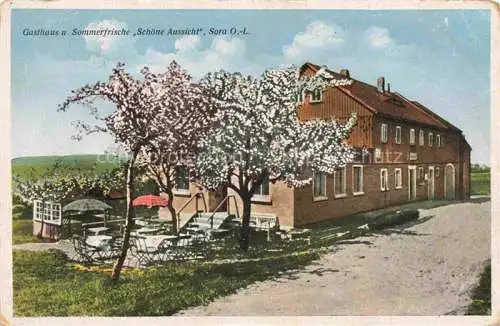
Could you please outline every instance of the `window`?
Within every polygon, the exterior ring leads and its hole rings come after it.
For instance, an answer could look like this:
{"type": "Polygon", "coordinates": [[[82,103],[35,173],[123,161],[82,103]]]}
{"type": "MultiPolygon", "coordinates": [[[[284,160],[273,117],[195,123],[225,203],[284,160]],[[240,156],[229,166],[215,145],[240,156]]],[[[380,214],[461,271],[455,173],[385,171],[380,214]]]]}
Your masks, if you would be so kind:
{"type": "Polygon", "coordinates": [[[380,170],[380,187],[381,191],[387,191],[389,190],[388,183],[388,172],[386,168],[384,168],[380,170]]]}
{"type": "Polygon", "coordinates": [[[318,88],[313,91],[311,97],[311,102],[313,103],[317,103],[322,101],[322,89],[318,88]]]}
{"type": "Polygon", "coordinates": [[[419,144],[420,146],[424,146],[424,132],[423,130],[419,130],[419,144]]]}
{"type": "Polygon", "coordinates": [[[268,196],[269,194],[269,179],[267,176],[258,187],[257,186],[254,192],[254,195],[268,196]]]}
{"type": "Polygon", "coordinates": [[[440,167],[436,167],[435,170],[435,177],[439,177],[440,175],[440,167]]]}
{"type": "Polygon", "coordinates": [[[296,99],[297,103],[303,103],[304,101],[305,95],[304,97],[304,92],[301,92],[296,94],[296,99]]]}
{"type": "Polygon", "coordinates": [[[346,195],[346,168],[344,167],[338,169],[334,171],[334,193],[335,197],[341,197],[346,195]]]}
{"type": "Polygon", "coordinates": [[[49,202],[44,202],[39,200],[35,200],[33,205],[34,213],[34,220],[47,222],[51,224],[61,225],[62,221],[61,219],[62,215],[62,211],[61,204],[57,203],[49,202]]]}
{"type": "Polygon", "coordinates": [[[395,140],[396,144],[401,144],[401,128],[400,126],[396,126],[395,133],[395,140]]]}
{"type": "Polygon", "coordinates": [[[313,196],[315,200],[322,199],[327,199],[326,194],[326,175],[323,173],[316,173],[314,174],[313,183],[313,196]]]}
{"type": "Polygon", "coordinates": [[[359,165],[355,165],[352,167],[353,181],[353,195],[360,195],[364,193],[363,190],[363,166],[359,165]]]}
{"type": "Polygon", "coordinates": [[[437,148],[441,148],[441,136],[442,135],[438,134],[436,136],[436,144],[437,148]]]}
{"type": "Polygon", "coordinates": [[[429,132],[428,137],[428,147],[432,147],[433,145],[433,133],[431,132],[429,132]]]}
{"type": "Polygon", "coordinates": [[[401,168],[396,168],[395,171],[395,188],[397,189],[401,189],[402,187],[402,172],[401,168]]]}
{"type": "Polygon", "coordinates": [[[384,123],[382,123],[381,126],[381,142],[383,143],[387,143],[388,137],[388,125],[384,123]]]}
{"type": "Polygon", "coordinates": [[[411,128],[410,131],[409,137],[409,141],[410,145],[415,145],[415,129],[411,128]]]}
{"type": "Polygon", "coordinates": [[[419,167],[418,170],[418,179],[424,179],[423,167],[419,167]]]}
{"type": "Polygon", "coordinates": [[[189,190],[189,181],[188,170],[186,166],[179,165],[175,167],[175,189],[180,190],[185,190],[185,191],[189,190]]]}

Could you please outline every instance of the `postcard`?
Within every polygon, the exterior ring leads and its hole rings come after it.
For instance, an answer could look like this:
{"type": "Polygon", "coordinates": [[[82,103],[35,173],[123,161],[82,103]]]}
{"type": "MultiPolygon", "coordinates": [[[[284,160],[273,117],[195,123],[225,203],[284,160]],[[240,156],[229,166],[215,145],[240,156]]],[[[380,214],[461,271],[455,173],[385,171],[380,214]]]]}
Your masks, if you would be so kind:
{"type": "Polygon", "coordinates": [[[497,113],[492,109],[498,101],[498,7],[489,2],[327,2],[323,1],[191,2],[14,2],[2,4],[1,39],[3,54],[2,153],[1,224],[2,299],[0,310],[7,325],[87,323],[106,324],[138,323],[317,324],[491,324],[497,322],[498,302],[492,283],[492,272],[498,264],[494,229],[497,113]]]}

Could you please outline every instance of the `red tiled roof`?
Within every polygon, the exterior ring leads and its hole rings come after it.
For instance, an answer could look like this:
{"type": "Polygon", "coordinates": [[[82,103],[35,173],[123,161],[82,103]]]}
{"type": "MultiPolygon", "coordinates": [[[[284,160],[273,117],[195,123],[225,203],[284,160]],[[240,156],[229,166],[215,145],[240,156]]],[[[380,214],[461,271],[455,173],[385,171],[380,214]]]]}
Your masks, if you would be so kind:
{"type": "MultiPolygon", "coordinates": [[[[343,92],[375,113],[390,117],[407,121],[431,126],[436,128],[454,130],[459,131],[459,129],[418,102],[409,100],[400,94],[395,92],[387,92],[382,93],[377,90],[377,87],[355,79],[350,78],[353,82],[351,85],[338,87],[343,92]]],[[[314,72],[322,68],[320,66],[310,63],[305,63],[301,68],[310,67],[314,72]]],[[[335,72],[328,70],[335,78],[342,79],[346,78],[345,76],[335,72]]]]}

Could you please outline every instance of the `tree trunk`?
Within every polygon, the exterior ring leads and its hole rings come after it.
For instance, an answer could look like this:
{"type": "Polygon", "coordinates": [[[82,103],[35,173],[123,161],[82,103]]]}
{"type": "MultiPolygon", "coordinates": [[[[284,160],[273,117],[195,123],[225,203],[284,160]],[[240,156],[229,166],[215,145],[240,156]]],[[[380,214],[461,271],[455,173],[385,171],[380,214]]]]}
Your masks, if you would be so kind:
{"type": "Polygon", "coordinates": [[[133,156],[130,161],[127,167],[127,173],[126,192],[127,200],[126,219],[122,245],[120,255],[113,267],[111,278],[114,280],[118,280],[129,248],[130,234],[134,224],[135,211],[132,203],[134,192],[134,188],[133,184],[134,178],[133,169],[136,156],[136,153],[133,153],[133,156]]]}
{"type": "Polygon", "coordinates": [[[171,215],[172,221],[172,230],[174,234],[177,234],[178,232],[178,223],[177,214],[175,209],[173,206],[173,200],[174,196],[172,191],[170,188],[167,192],[168,198],[168,202],[167,207],[171,215]]]}
{"type": "Polygon", "coordinates": [[[245,251],[247,251],[249,247],[250,228],[249,221],[250,223],[251,207],[251,197],[253,197],[249,194],[244,194],[246,195],[240,195],[241,198],[243,202],[243,214],[241,231],[240,248],[245,251]]]}

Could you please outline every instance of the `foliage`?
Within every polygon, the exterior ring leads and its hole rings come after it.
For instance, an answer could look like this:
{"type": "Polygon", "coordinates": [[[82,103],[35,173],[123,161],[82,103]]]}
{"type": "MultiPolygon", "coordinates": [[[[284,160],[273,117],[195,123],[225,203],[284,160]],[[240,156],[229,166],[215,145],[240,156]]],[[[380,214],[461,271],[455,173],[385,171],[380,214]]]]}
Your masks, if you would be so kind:
{"type": "Polygon", "coordinates": [[[419,216],[418,210],[399,210],[395,212],[391,211],[377,216],[374,220],[369,223],[369,228],[373,230],[378,230],[393,226],[404,224],[413,220],[417,220],[419,216]]]}
{"type": "Polygon", "coordinates": [[[160,191],[158,184],[155,179],[148,178],[144,180],[136,180],[136,184],[135,188],[138,195],[142,195],[149,194],[159,195],[160,191]]]}
{"type": "Polygon", "coordinates": [[[36,242],[40,242],[40,239],[33,235],[33,221],[30,219],[14,219],[12,222],[12,244],[32,243],[36,242]]]}
{"type": "MultiPolygon", "coordinates": [[[[131,201],[134,196],[134,187],[135,173],[141,170],[144,164],[154,170],[166,149],[182,151],[189,147],[197,136],[196,131],[202,123],[206,123],[205,108],[208,108],[204,89],[190,81],[190,76],[173,61],[166,72],[159,74],[152,73],[146,66],[141,71],[142,76],[139,80],[126,71],[124,63],[118,63],[110,75],[107,82],[98,82],[92,85],[88,84],[76,90],[59,107],[59,111],[66,111],[71,104],[80,104],[89,107],[91,117],[95,118],[96,122],[76,121],[77,133],[73,138],[80,139],[85,135],[100,132],[105,132],[111,135],[115,141],[128,155],[126,184],[127,196],[126,222],[122,249],[112,274],[113,278],[118,279],[128,249],[130,232],[133,225],[134,209],[131,201]],[[100,116],[95,101],[102,100],[112,103],[115,108],[111,113],[100,116]]],[[[154,174],[163,189],[162,177],[154,174]]]]}
{"type": "Polygon", "coordinates": [[[240,262],[224,264],[204,264],[192,263],[170,264],[161,268],[137,269],[124,269],[121,279],[117,282],[111,282],[108,277],[109,267],[88,269],[82,269],[80,265],[70,264],[65,257],[55,252],[35,252],[14,250],[13,262],[14,296],[14,312],[16,316],[81,316],[85,315],[102,316],[160,316],[171,315],[183,309],[208,303],[218,297],[230,294],[252,283],[275,277],[288,270],[301,268],[318,257],[318,253],[308,253],[280,256],[259,261],[240,262]]]}
{"type": "Polygon", "coordinates": [[[491,263],[488,263],[485,267],[482,274],[481,274],[479,282],[476,288],[472,291],[471,298],[472,301],[469,306],[466,315],[491,315],[491,291],[492,293],[491,285],[491,263]]]}
{"type": "Polygon", "coordinates": [[[27,205],[31,205],[34,199],[62,202],[75,197],[89,195],[95,193],[106,194],[113,190],[119,189],[123,189],[123,172],[121,168],[117,168],[100,172],[95,172],[95,166],[90,170],[83,170],[75,169],[60,163],[60,161],[56,161],[56,163],[46,170],[40,175],[34,172],[28,176],[22,177],[18,175],[13,175],[14,186],[13,190],[19,201],[27,205]]]}
{"type": "Polygon", "coordinates": [[[490,172],[474,172],[476,173],[471,173],[471,194],[474,195],[490,195],[491,189],[491,184],[490,180],[491,176],[490,177],[490,172]]]}
{"type": "Polygon", "coordinates": [[[216,107],[210,100],[207,89],[198,83],[193,82],[191,76],[173,60],[164,74],[154,74],[149,71],[145,78],[152,80],[153,88],[152,93],[156,101],[156,107],[154,111],[154,115],[149,121],[148,127],[156,136],[149,141],[142,147],[136,164],[143,169],[150,178],[156,180],[161,191],[167,194],[169,199],[167,207],[170,212],[173,223],[174,232],[177,232],[177,215],[173,204],[174,198],[172,189],[176,187],[176,179],[179,173],[178,165],[184,165],[187,170],[192,169],[192,159],[196,152],[198,140],[206,136],[207,131],[213,123],[213,118],[216,107]]]}
{"type": "Polygon", "coordinates": [[[471,173],[478,173],[487,172],[489,173],[491,169],[490,167],[484,164],[471,164],[471,173]]]}
{"type": "Polygon", "coordinates": [[[293,187],[298,187],[310,184],[312,180],[310,172],[333,173],[336,168],[343,166],[353,159],[353,150],[344,143],[355,123],[354,116],[344,125],[334,121],[326,121],[314,120],[301,123],[298,118],[297,94],[321,91],[326,87],[347,84],[348,80],[336,80],[323,68],[314,77],[302,77],[296,68],[281,69],[267,70],[260,79],[235,73],[220,72],[207,75],[201,82],[208,89],[215,104],[220,108],[215,115],[216,122],[207,137],[200,139],[199,152],[196,158],[196,177],[202,185],[211,190],[226,186],[238,193],[243,202],[243,213],[241,241],[241,249],[248,250],[249,223],[251,207],[251,198],[257,189],[266,179],[273,183],[279,181],[293,187]]]}
{"type": "Polygon", "coordinates": [[[200,153],[197,158],[197,175],[203,185],[210,189],[216,189],[223,184],[232,187],[232,177],[241,182],[234,190],[238,191],[245,190],[251,193],[268,176],[272,182],[283,181],[292,186],[302,186],[310,183],[313,179],[303,173],[306,167],[310,167],[313,172],[333,173],[335,169],[351,161],[354,153],[343,144],[356,120],[351,118],[345,126],[333,121],[308,121],[304,123],[299,123],[296,96],[302,92],[311,92],[316,89],[322,90],[328,86],[342,85],[349,82],[333,79],[326,71],[321,70],[312,78],[300,77],[298,70],[290,68],[266,71],[260,80],[237,73],[220,72],[208,75],[203,81],[212,91],[212,96],[220,108],[216,115],[217,125],[209,136],[200,141],[200,153]]]}

